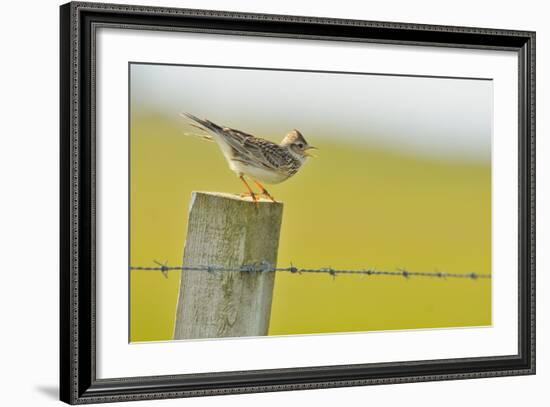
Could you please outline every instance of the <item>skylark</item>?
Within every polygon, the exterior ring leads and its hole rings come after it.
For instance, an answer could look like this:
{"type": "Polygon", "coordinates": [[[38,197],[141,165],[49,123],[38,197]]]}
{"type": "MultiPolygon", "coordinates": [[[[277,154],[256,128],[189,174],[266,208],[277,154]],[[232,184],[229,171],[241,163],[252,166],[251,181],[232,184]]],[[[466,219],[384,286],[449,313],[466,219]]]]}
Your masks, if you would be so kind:
{"type": "Polygon", "coordinates": [[[181,114],[193,121],[192,126],[206,133],[203,138],[217,143],[228,163],[231,170],[236,173],[246,187],[251,198],[256,203],[258,198],[244,178],[246,176],[252,180],[260,190],[260,195],[264,195],[274,202],[275,200],[261,183],[274,184],[281,183],[295,174],[311,155],[308,150],[317,148],[309,145],[301,133],[296,129],[289,132],[279,144],[257,137],[235,129],[220,126],[206,119],[200,119],[188,113],[181,114]]]}

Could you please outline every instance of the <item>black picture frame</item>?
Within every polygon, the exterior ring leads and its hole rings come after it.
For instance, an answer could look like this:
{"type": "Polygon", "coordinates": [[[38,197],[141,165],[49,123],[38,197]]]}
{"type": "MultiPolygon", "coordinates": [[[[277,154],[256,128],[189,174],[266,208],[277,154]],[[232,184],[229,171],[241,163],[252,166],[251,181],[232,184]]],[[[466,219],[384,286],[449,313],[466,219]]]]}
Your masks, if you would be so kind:
{"type": "Polygon", "coordinates": [[[274,15],[251,14],[216,11],[73,2],[60,6],[60,187],[60,399],[67,403],[76,404],[305,389],[531,374],[535,373],[535,32],[476,28],[274,15]],[[96,27],[105,25],[146,30],[179,30],[229,34],[381,43],[516,51],[519,58],[519,147],[518,190],[519,209],[518,262],[519,353],[505,356],[312,367],[249,371],[104,379],[96,379],[95,314],[95,125],[94,121],[95,103],[94,91],[95,81],[93,37],[96,27]]]}

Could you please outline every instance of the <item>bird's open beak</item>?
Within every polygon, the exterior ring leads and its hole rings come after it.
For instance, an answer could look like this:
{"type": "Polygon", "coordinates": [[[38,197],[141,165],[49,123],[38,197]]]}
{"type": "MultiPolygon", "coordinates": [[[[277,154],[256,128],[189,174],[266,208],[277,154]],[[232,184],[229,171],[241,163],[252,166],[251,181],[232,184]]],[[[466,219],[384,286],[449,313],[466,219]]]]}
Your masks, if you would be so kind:
{"type": "Polygon", "coordinates": [[[312,154],[307,150],[313,150],[311,149],[318,150],[318,148],[313,146],[308,146],[304,152],[304,155],[308,157],[311,157],[316,158],[317,156],[313,154],[312,154]]]}

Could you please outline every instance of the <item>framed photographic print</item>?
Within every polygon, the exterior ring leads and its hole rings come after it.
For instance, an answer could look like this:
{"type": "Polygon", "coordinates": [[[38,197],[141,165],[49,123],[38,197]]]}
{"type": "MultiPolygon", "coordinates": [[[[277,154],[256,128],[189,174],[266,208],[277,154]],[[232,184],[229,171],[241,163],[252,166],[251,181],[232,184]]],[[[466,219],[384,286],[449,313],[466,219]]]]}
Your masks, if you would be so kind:
{"type": "Polygon", "coordinates": [[[61,6],[61,274],[60,278],[61,400],[75,404],[530,374],[535,373],[535,32],[504,30],[74,2],[61,6]]]}

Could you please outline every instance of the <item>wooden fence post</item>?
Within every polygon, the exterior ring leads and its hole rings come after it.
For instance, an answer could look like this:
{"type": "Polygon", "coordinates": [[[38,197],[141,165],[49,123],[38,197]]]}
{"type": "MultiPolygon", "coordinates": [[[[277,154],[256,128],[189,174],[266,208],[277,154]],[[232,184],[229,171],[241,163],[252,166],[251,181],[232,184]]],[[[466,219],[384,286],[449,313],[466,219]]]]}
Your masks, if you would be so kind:
{"type": "MultiPolygon", "coordinates": [[[[193,192],[190,203],[188,226],[183,259],[183,266],[207,266],[237,268],[247,265],[266,262],[275,267],[278,247],[283,205],[262,200],[256,205],[248,199],[244,199],[235,195],[219,193],[193,192]]],[[[182,270],[174,333],[174,339],[233,337],[266,335],[269,323],[275,272],[243,271],[218,271],[182,270]]]]}

